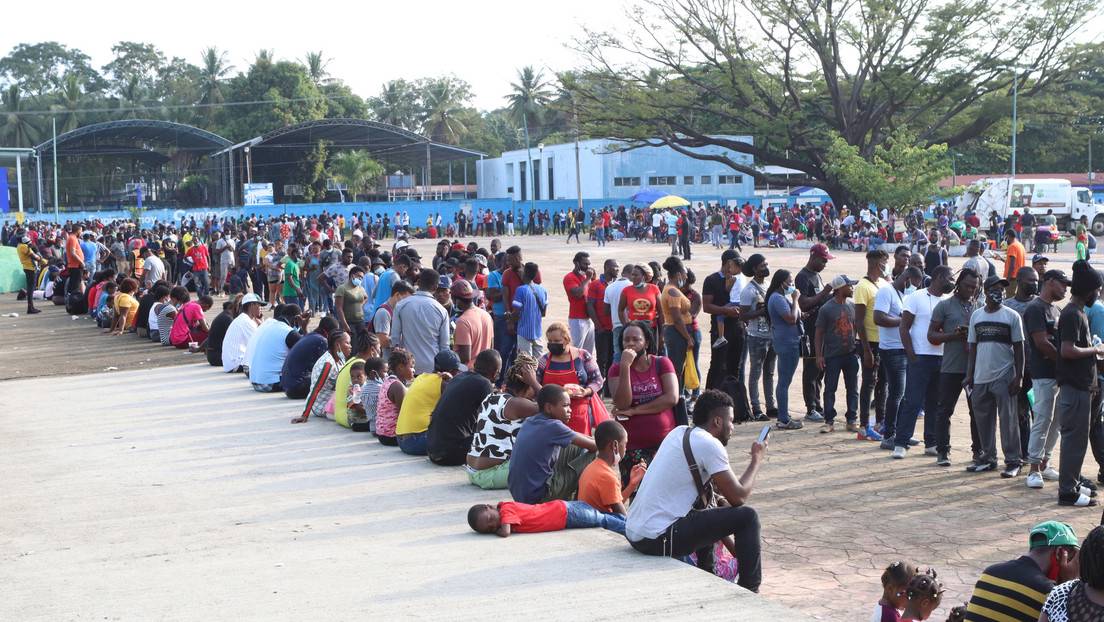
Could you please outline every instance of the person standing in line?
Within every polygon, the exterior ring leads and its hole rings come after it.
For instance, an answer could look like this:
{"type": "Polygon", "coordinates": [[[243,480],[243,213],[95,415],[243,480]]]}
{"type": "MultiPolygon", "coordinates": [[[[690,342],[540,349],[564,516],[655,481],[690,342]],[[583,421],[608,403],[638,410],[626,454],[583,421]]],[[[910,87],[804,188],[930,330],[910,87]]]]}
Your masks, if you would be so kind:
{"type": "Polygon", "coordinates": [[[733,300],[730,295],[741,275],[744,263],[737,251],[729,249],[721,253],[721,269],[705,277],[702,288],[703,311],[710,315],[710,340],[714,351],[705,380],[705,388],[718,388],[728,374],[743,382],[743,368],[742,363],[745,344],[745,333],[743,323],[740,319],[739,299],[733,300]]]}
{"type": "Polygon", "coordinates": [[[1044,480],[1057,481],[1058,471],[1049,465],[1049,459],[1058,440],[1059,422],[1054,410],[1057,387],[1055,368],[1058,357],[1057,342],[1057,328],[1060,312],[1055,303],[1064,299],[1067,289],[1071,282],[1061,270],[1051,270],[1044,273],[1043,286],[1039,296],[1028,304],[1023,314],[1024,328],[1028,344],[1027,365],[1034,394],[1033,418],[1028,445],[1027,461],[1030,471],[1026,479],[1026,485],[1030,488],[1043,488],[1044,480]]]}
{"type": "Polygon", "coordinates": [[[390,339],[392,349],[401,348],[414,355],[416,375],[434,372],[434,360],[438,353],[449,350],[450,322],[447,310],[435,299],[434,295],[440,283],[439,274],[434,270],[423,267],[418,274],[418,289],[415,294],[401,301],[393,310],[390,339]]]}
{"type": "Polygon", "coordinates": [[[27,304],[27,314],[34,314],[42,312],[34,306],[33,301],[36,282],[36,275],[38,267],[43,266],[47,263],[35,250],[28,235],[23,235],[17,248],[17,252],[26,281],[25,287],[27,304]]]}
{"type": "Polygon", "coordinates": [[[1071,300],[1060,313],[1058,328],[1059,355],[1055,372],[1059,389],[1057,409],[1060,423],[1060,448],[1058,504],[1065,506],[1086,507],[1095,506],[1097,502],[1081,482],[1081,468],[1088,445],[1088,438],[1093,416],[1091,409],[1092,395],[1100,390],[1096,367],[1098,359],[1104,358],[1104,344],[1094,344],[1085,309],[1097,301],[1104,278],[1084,260],[1073,263],[1073,276],[1070,290],[1071,300]]]}
{"type": "Polygon", "coordinates": [[[1002,449],[1005,460],[1005,468],[1000,474],[1002,478],[1013,478],[1019,475],[1022,464],[1020,433],[1016,409],[1016,396],[1023,378],[1024,358],[1022,321],[1019,314],[1003,305],[1003,293],[1008,284],[1005,279],[994,276],[985,280],[985,306],[971,314],[968,335],[969,355],[965,386],[973,403],[980,444],[978,461],[966,470],[972,474],[996,470],[996,448],[995,429],[999,422],[1002,449]]]}
{"type": "Polygon", "coordinates": [[[796,370],[800,355],[799,341],[801,330],[797,291],[789,271],[777,270],[772,278],[766,294],[768,316],[771,327],[772,347],[776,353],[778,374],[775,399],[778,410],[778,420],[775,427],[780,430],[802,429],[803,425],[802,421],[790,417],[788,409],[788,400],[789,388],[796,370]]]}
{"type": "Polygon", "coordinates": [[[820,275],[829,260],[834,259],[826,245],[819,242],[811,247],[808,261],[795,277],[795,285],[799,294],[800,311],[806,316],[803,322],[804,333],[802,336],[801,355],[803,359],[802,380],[802,390],[806,411],[805,421],[814,422],[824,422],[821,403],[824,373],[817,364],[814,349],[816,320],[819,309],[832,295],[832,288],[824,284],[820,275]]]}
{"type": "Polygon", "coordinates": [[[618,278],[606,286],[603,296],[603,304],[607,306],[609,310],[612,328],[612,346],[611,361],[616,363],[619,359],[622,348],[622,335],[624,323],[618,309],[622,293],[625,288],[632,286],[630,278],[635,269],[634,264],[627,264],[621,268],[618,278]]]}
{"type": "Polygon", "coordinates": [[[888,253],[879,249],[867,252],[867,273],[855,287],[854,302],[856,321],[856,329],[862,350],[861,368],[862,372],[859,402],[859,427],[857,431],[858,440],[882,441],[883,437],[870,424],[870,412],[872,404],[875,412],[875,422],[879,427],[884,419],[887,380],[880,365],[879,332],[873,318],[875,299],[879,290],[890,285],[883,276],[888,262],[888,253]]]}
{"type": "Polygon", "coordinates": [[[904,458],[909,447],[918,444],[912,437],[920,410],[930,414],[924,420],[925,455],[937,456],[934,432],[934,415],[938,409],[938,381],[943,349],[942,344],[934,345],[927,339],[928,330],[934,308],[955,287],[951,267],[943,265],[935,268],[929,288],[915,292],[904,300],[899,330],[901,339],[907,358],[907,381],[904,398],[898,416],[892,457],[896,459],[904,458]]]}
{"type": "Polygon", "coordinates": [[[573,258],[573,270],[563,277],[563,286],[569,302],[568,321],[572,343],[578,348],[586,350],[593,356],[595,355],[595,325],[588,315],[586,299],[587,288],[594,279],[594,275],[588,253],[580,251],[573,258]]]}
{"type": "Polygon", "coordinates": [[[544,287],[534,282],[540,270],[536,263],[525,263],[522,272],[522,285],[518,287],[512,301],[512,312],[516,319],[517,333],[517,352],[523,352],[538,359],[545,353],[545,346],[542,337],[543,331],[542,322],[547,310],[547,293],[544,287]]]}
{"type": "Polygon", "coordinates": [[[613,329],[611,309],[604,301],[604,295],[609,284],[613,283],[618,276],[619,266],[616,259],[606,259],[603,265],[603,274],[589,283],[586,293],[586,306],[587,314],[594,326],[596,358],[600,369],[608,369],[613,362],[612,355],[613,351],[612,334],[613,329]]]}
{"type": "MultiPolygon", "coordinates": [[[[1006,298],[1003,304],[1019,314],[1022,320],[1028,304],[1035,299],[1038,292],[1040,279],[1036,270],[1031,266],[1023,266],[1016,274],[1016,293],[1014,298],[1006,298]]],[[[1031,432],[1032,422],[1032,411],[1028,393],[1032,386],[1032,382],[1029,368],[1025,369],[1025,373],[1015,404],[1020,431],[1021,449],[1021,455],[1026,457],[1028,453],[1028,444],[1031,432]]],[[[1025,348],[1025,358],[1030,348],[1030,342],[1025,348]]]]}
{"type": "MultiPolygon", "coordinates": [[[[939,404],[936,419],[936,432],[937,466],[945,467],[951,464],[949,457],[951,417],[963,388],[966,377],[968,358],[966,342],[971,316],[977,308],[976,299],[980,281],[978,275],[971,268],[964,268],[960,273],[953,296],[938,303],[934,309],[928,331],[928,342],[943,345],[943,356],[940,367],[939,382],[939,404]]],[[[979,462],[978,454],[980,446],[972,401],[967,399],[970,421],[972,457],[974,465],[979,462]]]]}
{"type": "Polygon", "coordinates": [[[1023,246],[1018,240],[1016,230],[1009,228],[1004,231],[1004,239],[1007,245],[1004,278],[1010,283],[1006,290],[1006,298],[1012,298],[1016,296],[1018,288],[1018,282],[1015,280],[1019,273],[1019,270],[1026,265],[1026,251],[1023,246]]]}
{"type": "Polygon", "coordinates": [[[859,360],[856,353],[857,335],[855,327],[856,319],[854,305],[848,299],[853,295],[853,287],[857,282],[844,275],[839,275],[830,282],[834,297],[823,305],[818,314],[815,347],[817,365],[825,373],[824,412],[825,421],[820,433],[834,433],[835,405],[835,394],[841,372],[844,377],[847,431],[857,432],[858,386],[859,360]]]}
{"type": "Polygon", "coordinates": [[[740,313],[739,317],[746,322],[746,346],[750,363],[748,379],[748,392],[754,421],[762,421],[768,419],[771,415],[778,416],[774,393],[774,377],[776,358],[771,339],[771,326],[767,313],[766,279],[770,273],[769,266],[764,256],[757,253],[748,258],[743,267],[743,275],[750,279],[739,295],[740,313]],[[766,404],[766,414],[761,407],[759,378],[762,377],[763,400],[766,404]]]}

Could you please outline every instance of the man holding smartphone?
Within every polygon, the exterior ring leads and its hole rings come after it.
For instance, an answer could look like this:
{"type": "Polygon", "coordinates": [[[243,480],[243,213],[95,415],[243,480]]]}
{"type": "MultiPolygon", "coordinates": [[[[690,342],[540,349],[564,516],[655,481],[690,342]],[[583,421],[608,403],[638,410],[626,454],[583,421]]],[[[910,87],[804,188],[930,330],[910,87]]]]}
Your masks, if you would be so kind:
{"type": "Polygon", "coordinates": [[[734,426],[733,401],[727,394],[716,390],[705,390],[696,402],[693,414],[693,427],[678,426],[665,437],[647,471],[627,515],[626,536],[633,548],[647,555],[681,557],[696,551],[699,568],[712,572],[714,543],[722,541],[737,560],[740,569],[737,584],[756,593],[761,582],[761,558],[760,525],[757,512],[746,504],[766,450],[766,441],[752,443],[749,463],[742,475],[737,476],[730,466],[726,448],[734,426]],[[701,498],[711,499],[716,492],[717,501],[702,507],[701,498]]]}
{"type": "MultiPolygon", "coordinates": [[[[928,341],[934,344],[942,344],[943,349],[938,388],[939,400],[938,411],[934,413],[937,456],[936,465],[944,467],[950,466],[950,429],[951,417],[963,389],[968,359],[966,343],[970,318],[977,307],[977,293],[979,289],[979,275],[970,268],[964,268],[959,275],[953,296],[936,304],[928,330],[928,341]]],[[[972,455],[976,464],[980,447],[974,416],[973,405],[968,396],[967,403],[969,410],[972,455]]]]}

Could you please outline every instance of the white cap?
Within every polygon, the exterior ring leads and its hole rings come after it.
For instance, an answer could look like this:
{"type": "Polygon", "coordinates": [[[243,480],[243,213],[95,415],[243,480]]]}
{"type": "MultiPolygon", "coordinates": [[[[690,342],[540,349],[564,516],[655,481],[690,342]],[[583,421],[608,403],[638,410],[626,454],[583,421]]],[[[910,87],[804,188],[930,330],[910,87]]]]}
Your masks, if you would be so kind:
{"type": "Polygon", "coordinates": [[[399,240],[399,241],[395,243],[395,248],[398,249],[406,247],[410,245],[405,241],[403,240],[399,240]]]}
{"type": "Polygon", "coordinates": [[[242,299],[241,304],[243,306],[250,303],[261,303],[263,302],[257,294],[253,293],[250,293],[245,295],[242,299]]]}

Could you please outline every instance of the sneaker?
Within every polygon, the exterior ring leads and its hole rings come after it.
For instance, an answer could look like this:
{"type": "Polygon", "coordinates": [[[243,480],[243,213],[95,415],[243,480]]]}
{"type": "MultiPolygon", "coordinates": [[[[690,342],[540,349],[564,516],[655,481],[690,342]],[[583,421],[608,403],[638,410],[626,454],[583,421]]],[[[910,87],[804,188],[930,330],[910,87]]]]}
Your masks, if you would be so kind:
{"type": "Polygon", "coordinates": [[[939,453],[936,461],[936,465],[942,467],[947,467],[951,466],[951,462],[947,453],[939,453]]]}
{"type": "Polygon", "coordinates": [[[910,438],[908,442],[908,446],[910,447],[914,447],[920,445],[920,441],[914,438],[910,438]]]}
{"type": "Polygon", "coordinates": [[[823,434],[830,433],[834,432],[834,424],[830,423],[826,423],[821,427],[819,431],[823,434]]]}
{"type": "Polygon", "coordinates": [[[1013,465],[1007,465],[1005,469],[1000,473],[1001,478],[1009,479],[1014,478],[1019,476],[1021,469],[1021,465],[1017,464],[1013,465]]]}
{"type": "Polygon", "coordinates": [[[1087,496],[1091,498],[1097,498],[1097,492],[1084,486],[1081,486],[1078,492],[1083,495],[1087,496]]]}
{"type": "Polygon", "coordinates": [[[1059,472],[1052,467],[1049,466],[1041,472],[1041,476],[1044,480],[1049,481],[1058,481],[1059,477],[1059,472]]]}
{"type": "Polygon", "coordinates": [[[767,421],[768,417],[762,413],[753,413],[751,420],[755,422],[760,422],[767,421]]]}
{"type": "Polygon", "coordinates": [[[1025,483],[1028,488],[1036,489],[1040,489],[1044,487],[1044,478],[1040,472],[1032,472],[1026,477],[1025,483]]]}
{"type": "Polygon", "coordinates": [[[898,446],[895,446],[893,450],[891,457],[894,459],[902,459],[906,457],[907,453],[907,448],[898,446]]]}
{"type": "Polygon", "coordinates": [[[820,423],[824,421],[824,418],[822,414],[816,411],[811,411],[805,416],[804,420],[808,422],[820,423]]]}
{"type": "Polygon", "coordinates": [[[848,422],[845,429],[849,432],[861,432],[863,429],[858,423],[852,422],[848,422]]]}
{"type": "Polygon", "coordinates": [[[792,419],[787,422],[778,422],[775,424],[775,428],[781,430],[795,430],[803,428],[803,424],[800,420],[792,419]]]}
{"type": "Polygon", "coordinates": [[[1059,493],[1058,498],[1058,504],[1062,506],[1085,507],[1091,507],[1097,505],[1096,500],[1078,492],[1071,493],[1059,493]]]}
{"type": "Polygon", "coordinates": [[[884,450],[891,450],[895,449],[895,444],[893,439],[884,439],[880,444],[880,448],[884,450]]]}
{"type": "Polygon", "coordinates": [[[938,452],[937,448],[933,447],[926,447],[924,451],[924,455],[933,457],[938,456],[938,452]]]}
{"type": "Polygon", "coordinates": [[[966,472],[976,473],[980,473],[997,470],[997,464],[994,462],[982,462],[980,463],[974,463],[966,468],[966,472]]]}
{"type": "Polygon", "coordinates": [[[859,430],[858,435],[859,440],[882,441],[883,439],[882,435],[879,432],[868,426],[865,430],[859,430]]]}
{"type": "Polygon", "coordinates": [[[35,308],[31,308],[26,311],[27,315],[32,314],[37,314],[42,312],[41,309],[35,308]]]}
{"type": "Polygon", "coordinates": [[[766,411],[766,416],[771,419],[778,419],[778,408],[768,408],[766,411]]]}
{"type": "Polygon", "coordinates": [[[724,336],[720,336],[714,341],[712,345],[712,349],[718,349],[727,346],[728,340],[724,336]]]}

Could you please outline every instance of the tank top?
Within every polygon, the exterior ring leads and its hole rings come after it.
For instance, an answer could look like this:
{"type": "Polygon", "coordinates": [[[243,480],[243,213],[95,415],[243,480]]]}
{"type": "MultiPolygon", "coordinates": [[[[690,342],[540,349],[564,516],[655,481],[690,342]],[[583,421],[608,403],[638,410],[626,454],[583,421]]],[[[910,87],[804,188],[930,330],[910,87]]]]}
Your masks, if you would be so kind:
{"type": "Polygon", "coordinates": [[[484,399],[477,417],[476,428],[469,455],[473,457],[485,457],[503,460],[508,460],[512,454],[513,445],[522,424],[521,420],[512,421],[505,418],[504,413],[505,406],[513,396],[507,393],[492,393],[484,399]]]}
{"type": "Polygon", "coordinates": [[[388,396],[389,389],[394,382],[401,382],[397,376],[393,375],[389,375],[383,382],[379,390],[375,424],[376,426],[376,435],[384,437],[394,437],[398,414],[398,408],[391,400],[388,396]]]}

